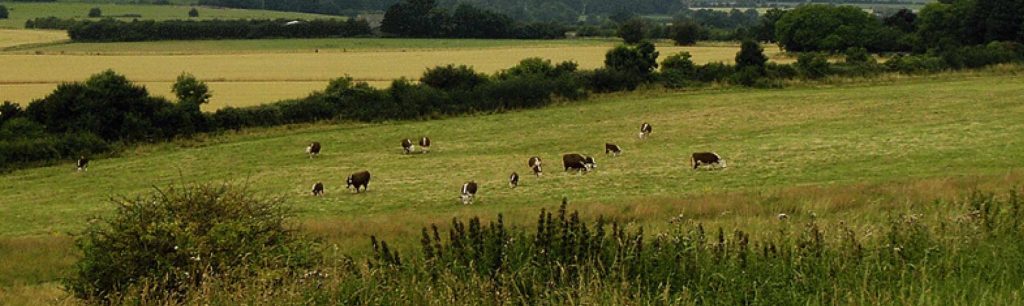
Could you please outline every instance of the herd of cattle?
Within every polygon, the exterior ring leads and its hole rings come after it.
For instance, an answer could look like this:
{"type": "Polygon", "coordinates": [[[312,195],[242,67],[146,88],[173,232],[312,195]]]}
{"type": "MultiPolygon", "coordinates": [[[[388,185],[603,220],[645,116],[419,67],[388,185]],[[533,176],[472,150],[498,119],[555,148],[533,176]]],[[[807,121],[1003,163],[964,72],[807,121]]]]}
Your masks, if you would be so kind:
{"type": "MultiPolygon", "coordinates": [[[[594,157],[575,153],[569,153],[562,156],[564,172],[574,171],[579,175],[592,171],[598,166],[594,157]]],[[[714,152],[696,152],[691,155],[691,168],[697,170],[703,165],[721,168],[726,168],[726,161],[714,152]]],[[[369,171],[361,171],[349,175],[346,180],[347,189],[354,188],[356,193],[367,190],[371,175],[369,171]]],[[[474,181],[470,181],[463,184],[460,194],[460,198],[463,204],[472,204],[478,189],[478,184],[474,181]]],[[[534,156],[529,158],[527,164],[535,176],[539,176],[543,174],[541,157],[534,156]]],[[[305,150],[311,159],[317,157],[320,153],[322,148],[321,143],[313,141],[305,150]]],[[[622,148],[615,144],[605,143],[605,155],[618,156],[622,153],[622,148]]],[[[401,143],[404,154],[412,154],[416,149],[411,139],[403,139],[401,143]]],[[[640,128],[639,139],[646,140],[652,131],[651,124],[643,123],[640,128]]],[[[422,153],[428,153],[431,145],[431,140],[427,137],[422,137],[418,142],[422,153]]],[[[311,192],[313,196],[322,196],[324,192],[324,184],[318,181],[313,186],[311,192]]],[[[518,172],[512,172],[508,179],[510,188],[517,188],[520,178],[518,172]]],[[[82,155],[76,165],[78,171],[86,171],[90,160],[82,155]]]]}

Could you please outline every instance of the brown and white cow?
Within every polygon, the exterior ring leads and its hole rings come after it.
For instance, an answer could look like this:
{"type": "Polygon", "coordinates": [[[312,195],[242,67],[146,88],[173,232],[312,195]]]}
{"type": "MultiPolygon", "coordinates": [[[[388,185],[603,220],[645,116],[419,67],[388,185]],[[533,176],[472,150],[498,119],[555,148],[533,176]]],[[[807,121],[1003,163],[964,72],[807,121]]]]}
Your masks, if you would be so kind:
{"type": "Polygon", "coordinates": [[[621,148],[617,145],[609,143],[605,143],[605,149],[606,155],[610,154],[613,156],[619,156],[622,152],[621,148]]]}
{"type": "Polygon", "coordinates": [[[312,158],[319,155],[321,151],[321,144],[318,142],[313,141],[306,149],[306,153],[309,154],[310,158],[312,158]]]}
{"type": "Polygon", "coordinates": [[[424,154],[425,153],[429,153],[430,148],[431,144],[431,140],[428,137],[424,136],[419,140],[419,144],[424,154]]]}
{"type": "Polygon", "coordinates": [[[534,174],[538,177],[542,175],[542,168],[541,166],[542,162],[540,157],[534,156],[528,160],[528,165],[532,170],[534,174]]]}
{"type": "Polygon", "coordinates": [[[515,188],[518,186],[519,180],[519,176],[517,172],[514,172],[510,175],[509,180],[509,184],[511,188],[515,188]]]}
{"type": "Polygon", "coordinates": [[[639,137],[641,140],[645,139],[651,134],[652,130],[652,128],[650,124],[645,122],[641,125],[640,130],[639,137]]]}
{"type": "Polygon", "coordinates": [[[721,168],[727,168],[726,161],[720,157],[717,153],[711,152],[697,152],[692,154],[691,159],[691,165],[694,170],[697,170],[701,165],[718,166],[721,168]]]}
{"type": "Polygon", "coordinates": [[[87,171],[87,168],[89,163],[89,159],[84,156],[80,156],[80,159],[77,160],[76,167],[77,171],[87,171]]]}
{"type": "Polygon", "coordinates": [[[311,191],[313,196],[322,196],[324,192],[324,186],[322,182],[318,182],[313,185],[313,186],[311,191]]]}
{"type": "Polygon", "coordinates": [[[579,154],[575,153],[571,153],[563,155],[563,164],[565,171],[573,170],[577,171],[577,174],[590,171],[596,168],[596,161],[592,157],[579,154]]]}
{"type": "Polygon", "coordinates": [[[403,149],[404,154],[409,154],[413,152],[414,150],[414,146],[411,140],[407,138],[402,140],[401,144],[403,149]]]}
{"type": "Polygon", "coordinates": [[[474,181],[471,181],[466,183],[462,186],[461,193],[460,197],[464,205],[468,204],[472,204],[473,201],[477,192],[478,186],[474,181]]]}
{"type": "Polygon", "coordinates": [[[346,188],[350,188],[354,186],[356,193],[360,193],[360,186],[365,192],[368,188],[368,184],[371,178],[370,172],[366,171],[362,171],[351,174],[346,181],[347,185],[346,188]]]}

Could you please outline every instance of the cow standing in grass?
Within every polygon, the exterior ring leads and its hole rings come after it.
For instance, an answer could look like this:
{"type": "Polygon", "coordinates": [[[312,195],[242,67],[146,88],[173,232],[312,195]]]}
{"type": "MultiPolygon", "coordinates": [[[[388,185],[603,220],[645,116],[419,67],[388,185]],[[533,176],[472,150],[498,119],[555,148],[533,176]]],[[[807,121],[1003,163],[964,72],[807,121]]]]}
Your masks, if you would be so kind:
{"type": "Polygon", "coordinates": [[[461,193],[460,197],[464,205],[468,204],[472,204],[473,201],[477,192],[478,186],[474,181],[471,181],[466,183],[462,186],[461,193]]]}
{"type": "Polygon", "coordinates": [[[511,188],[515,188],[518,186],[519,180],[519,176],[517,172],[514,172],[510,175],[509,180],[509,184],[511,188]]]}
{"type": "Polygon", "coordinates": [[[642,140],[646,139],[651,133],[652,132],[652,128],[650,124],[645,122],[641,125],[640,129],[639,138],[642,140]]]}
{"type": "Polygon", "coordinates": [[[692,154],[691,159],[691,165],[694,170],[697,170],[701,165],[718,166],[721,168],[727,168],[726,161],[720,157],[717,153],[711,152],[698,152],[692,154]]]}
{"type": "Polygon", "coordinates": [[[309,154],[310,158],[312,158],[319,155],[321,150],[321,144],[318,142],[313,141],[306,149],[306,153],[309,154]]]}
{"type": "Polygon", "coordinates": [[[535,157],[531,157],[528,161],[528,165],[532,170],[534,174],[538,177],[542,175],[542,171],[541,164],[542,162],[540,157],[534,156],[535,157]]]}
{"type": "Polygon", "coordinates": [[[346,188],[350,188],[354,186],[356,193],[360,193],[360,187],[362,187],[365,192],[368,188],[368,184],[371,178],[370,172],[366,171],[362,171],[351,174],[346,180],[347,184],[346,188]]]}
{"type": "Polygon", "coordinates": [[[80,156],[76,164],[76,167],[77,171],[87,171],[87,168],[89,163],[89,159],[84,156],[80,156]]]}
{"type": "Polygon", "coordinates": [[[324,186],[322,182],[318,182],[313,185],[312,190],[312,192],[311,190],[313,196],[322,196],[324,192],[324,186]]]}
{"type": "Polygon", "coordinates": [[[580,154],[572,153],[563,155],[563,165],[566,171],[575,170],[579,174],[584,172],[589,171],[596,167],[596,163],[592,157],[582,155],[580,154]]]}
{"type": "Polygon", "coordinates": [[[409,139],[403,139],[401,143],[403,150],[404,154],[409,154],[413,152],[414,150],[414,146],[411,140],[409,139]]]}
{"type": "Polygon", "coordinates": [[[619,156],[622,152],[621,148],[617,145],[609,143],[606,143],[605,146],[606,155],[609,154],[613,156],[619,156]]]}
{"type": "Polygon", "coordinates": [[[430,148],[431,144],[431,140],[428,137],[424,136],[419,141],[419,145],[420,145],[423,152],[424,153],[429,153],[430,148]]]}

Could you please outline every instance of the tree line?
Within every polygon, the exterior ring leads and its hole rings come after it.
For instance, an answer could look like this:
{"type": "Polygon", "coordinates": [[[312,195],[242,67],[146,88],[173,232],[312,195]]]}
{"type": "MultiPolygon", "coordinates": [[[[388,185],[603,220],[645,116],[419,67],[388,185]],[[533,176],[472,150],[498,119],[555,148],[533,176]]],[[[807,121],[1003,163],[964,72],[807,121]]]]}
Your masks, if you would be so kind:
{"type": "Polygon", "coordinates": [[[53,17],[31,19],[26,22],[26,28],[47,29],[66,29],[71,40],[95,42],[172,40],[229,39],[353,37],[371,35],[372,31],[368,23],[364,20],[321,19],[296,21],[283,19],[271,20],[203,20],[199,21],[185,20],[174,20],[160,21],[146,20],[122,21],[111,19],[104,19],[99,21],[64,19],[53,17]]]}
{"type": "Polygon", "coordinates": [[[1015,42],[995,42],[983,45],[961,47],[940,53],[928,53],[894,56],[881,65],[864,47],[852,47],[843,52],[844,61],[832,63],[824,53],[807,52],[800,55],[795,64],[770,63],[759,43],[748,39],[742,44],[733,64],[717,62],[700,65],[694,63],[689,53],[683,52],[663,57],[651,42],[617,46],[606,53],[604,66],[593,70],[580,70],[574,62],[553,63],[539,58],[524,59],[517,65],[490,75],[477,72],[469,66],[446,65],[429,69],[417,80],[401,79],[393,81],[389,88],[379,89],[347,77],[335,79],[322,91],[315,92],[307,97],[248,107],[228,107],[212,112],[202,112],[199,107],[211,98],[207,86],[189,75],[181,75],[173,86],[177,101],[151,96],[145,88],[112,71],[101,72],[84,81],[63,84],[45,98],[33,101],[25,108],[7,101],[0,107],[0,166],[10,168],[76,158],[80,155],[102,154],[133,143],[166,141],[199,133],[328,120],[375,122],[391,120],[426,120],[472,113],[485,113],[544,107],[558,101],[582,100],[594,93],[628,91],[644,86],[675,88],[699,87],[714,83],[758,87],[780,87],[793,80],[810,80],[828,77],[869,77],[883,73],[915,74],[967,68],[977,68],[995,64],[1024,62],[1024,46],[1015,42]]]}

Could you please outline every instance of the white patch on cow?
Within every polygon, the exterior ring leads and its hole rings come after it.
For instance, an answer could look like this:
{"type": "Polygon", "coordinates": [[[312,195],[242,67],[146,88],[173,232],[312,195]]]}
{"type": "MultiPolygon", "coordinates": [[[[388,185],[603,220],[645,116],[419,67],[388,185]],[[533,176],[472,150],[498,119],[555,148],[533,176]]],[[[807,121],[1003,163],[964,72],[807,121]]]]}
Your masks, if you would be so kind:
{"type": "Polygon", "coordinates": [[[785,220],[789,218],[789,216],[788,215],[784,213],[781,213],[777,215],[777,219],[780,220],[785,220]]]}

